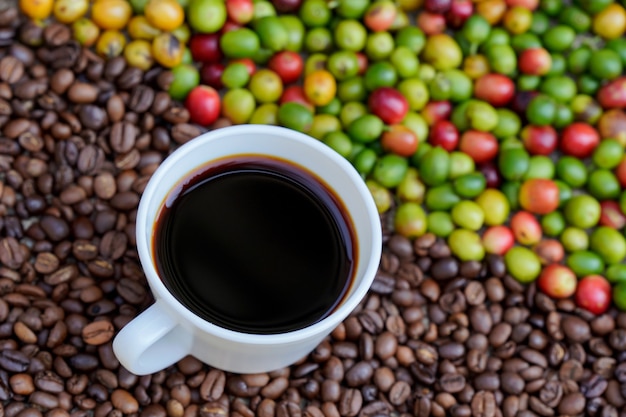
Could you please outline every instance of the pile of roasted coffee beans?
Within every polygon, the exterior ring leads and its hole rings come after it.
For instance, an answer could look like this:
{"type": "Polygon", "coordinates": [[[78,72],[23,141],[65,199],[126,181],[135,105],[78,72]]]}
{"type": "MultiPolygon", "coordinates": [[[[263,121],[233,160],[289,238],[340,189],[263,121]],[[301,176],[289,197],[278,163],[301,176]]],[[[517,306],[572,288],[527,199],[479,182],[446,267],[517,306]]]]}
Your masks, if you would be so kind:
{"type": "Polygon", "coordinates": [[[626,314],[613,308],[599,317],[577,308],[570,299],[556,302],[537,290],[535,284],[524,286],[506,274],[503,259],[492,254],[483,261],[458,262],[443,240],[427,233],[413,242],[392,232],[392,211],[382,217],[385,243],[380,269],[370,292],[359,308],[307,357],[291,367],[264,374],[238,375],[215,370],[190,357],[156,374],[138,377],[121,367],[112,352],[111,341],[115,333],[152,302],[135,250],[134,221],[140,194],[152,172],[174,147],[198,135],[202,129],[188,122],[188,112],[166,94],[172,73],[157,68],[146,72],[127,66],[122,58],[105,61],[72,41],[67,27],[56,23],[45,28],[20,19],[14,8],[0,13],[0,417],[259,417],[412,416],[494,417],[573,416],[626,417],[626,314]]]}

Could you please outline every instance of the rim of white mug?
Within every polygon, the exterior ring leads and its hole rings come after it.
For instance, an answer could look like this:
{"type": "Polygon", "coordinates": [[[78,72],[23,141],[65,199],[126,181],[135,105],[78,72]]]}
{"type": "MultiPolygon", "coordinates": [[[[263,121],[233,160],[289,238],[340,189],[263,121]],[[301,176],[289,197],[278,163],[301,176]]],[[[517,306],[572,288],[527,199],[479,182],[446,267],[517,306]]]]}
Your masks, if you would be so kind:
{"type": "Polygon", "coordinates": [[[382,250],[382,234],[378,211],[372,198],[366,198],[371,194],[364,181],[349,161],[325,144],[307,135],[284,127],[269,125],[236,125],[206,132],[180,146],[167,157],[155,171],[146,185],[138,207],[136,227],[137,248],[143,269],[157,300],[161,298],[169,305],[174,307],[177,313],[201,330],[233,342],[262,345],[287,344],[332,331],[349,313],[355,309],[366,294],[370,287],[378,267],[382,250]],[[345,174],[350,177],[363,199],[372,231],[372,243],[367,249],[359,244],[359,255],[368,257],[362,272],[365,276],[331,314],[320,320],[303,328],[276,334],[260,334],[240,332],[216,325],[196,315],[185,306],[168,290],[157,272],[153,258],[152,243],[148,238],[147,228],[154,228],[154,218],[148,223],[147,217],[154,193],[159,186],[160,179],[167,174],[171,166],[178,164],[189,153],[204,146],[206,142],[219,140],[234,135],[258,135],[261,134],[278,134],[300,142],[322,154],[340,167],[345,174]]]}

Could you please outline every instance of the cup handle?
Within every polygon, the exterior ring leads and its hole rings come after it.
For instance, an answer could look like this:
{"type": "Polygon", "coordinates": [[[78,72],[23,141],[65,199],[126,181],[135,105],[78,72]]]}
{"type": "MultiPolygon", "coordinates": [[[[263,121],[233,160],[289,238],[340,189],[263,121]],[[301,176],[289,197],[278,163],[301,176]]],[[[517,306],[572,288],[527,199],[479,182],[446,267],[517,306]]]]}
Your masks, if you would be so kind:
{"type": "Polygon", "coordinates": [[[157,372],[175,363],[190,353],[193,337],[191,333],[180,325],[164,306],[162,301],[157,301],[122,328],[113,342],[113,351],[122,365],[133,374],[140,375],[145,375],[157,372]]]}

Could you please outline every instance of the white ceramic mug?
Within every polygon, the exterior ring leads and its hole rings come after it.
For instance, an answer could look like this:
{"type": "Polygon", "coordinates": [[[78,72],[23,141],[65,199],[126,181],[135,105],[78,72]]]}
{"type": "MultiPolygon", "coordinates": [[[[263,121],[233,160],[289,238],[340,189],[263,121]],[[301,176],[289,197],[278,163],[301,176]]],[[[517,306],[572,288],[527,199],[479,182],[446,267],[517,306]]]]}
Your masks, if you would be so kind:
{"type": "Polygon", "coordinates": [[[380,260],[382,241],[379,215],[370,193],[362,179],[350,163],[324,144],[302,133],[281,127],[260,125],[241,125],[211,131],[191,140],[172,153],[155,172],[146,187],[139,205],[136,222],[136,237],[138,253],[150,287],[156,302],[120,330],[113,343],[113,349],[121,364],[134,374],[142,375],[156,372],[173,364],[188,354],[212,366],[228,371],[242,373],[266,372],[292,364],[311,352],[335,327],[343,321],[365,296],[375,276],[380,260]],[[157,273],[153,250],[154,226],[163,204],[172,189],[192,173],[214,160],[240,154],[253,154],[274,156],[289,161],[314,173],[334,191],[342,200],[354,227],[358,249],[357,263],[352,285],[341,303],[331,314],[319,321],[304,328],[279,334],[255,334],[243,333],[217,326],[199,317],[178,301],[168,290],[157,273]]]}

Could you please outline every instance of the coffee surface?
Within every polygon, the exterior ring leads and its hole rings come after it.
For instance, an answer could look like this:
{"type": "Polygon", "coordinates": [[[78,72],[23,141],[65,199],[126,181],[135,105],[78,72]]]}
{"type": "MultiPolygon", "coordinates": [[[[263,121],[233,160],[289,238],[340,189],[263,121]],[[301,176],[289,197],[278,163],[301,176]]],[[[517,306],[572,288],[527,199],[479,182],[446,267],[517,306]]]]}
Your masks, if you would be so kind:
{"type": "Polygon", "coordinates": [[[296,330],[319,320],[331,312],[342,299],[351,282],[353,258],[353,232],[343,213],[341,204],[331,191],[302,169],[285,162],[258,156],[248,156],[230,160],[195,174],[161,214],[156,226],[155,249],[158,270],[165,284],[178,300],[205,320],[229,329],[244,332],[265,334],[296,330]]]}

